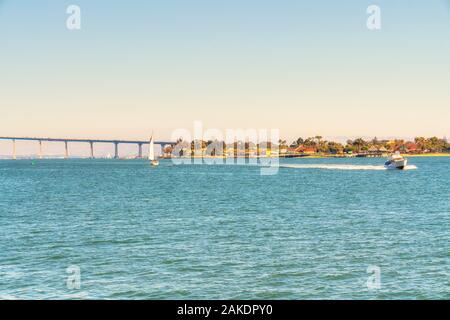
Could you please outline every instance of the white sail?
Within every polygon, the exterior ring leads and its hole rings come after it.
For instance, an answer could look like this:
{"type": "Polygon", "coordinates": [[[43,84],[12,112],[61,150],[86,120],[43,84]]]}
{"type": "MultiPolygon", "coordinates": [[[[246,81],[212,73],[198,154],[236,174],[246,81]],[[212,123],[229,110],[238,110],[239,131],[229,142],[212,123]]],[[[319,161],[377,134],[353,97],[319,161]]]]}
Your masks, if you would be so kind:
{"type": "Polygon", "coordinates": [[[150,161],[154,161],[155,159],[154,148],[153,135],[150,139],[149,148],[149,154],[148,158],[150,161]]]}

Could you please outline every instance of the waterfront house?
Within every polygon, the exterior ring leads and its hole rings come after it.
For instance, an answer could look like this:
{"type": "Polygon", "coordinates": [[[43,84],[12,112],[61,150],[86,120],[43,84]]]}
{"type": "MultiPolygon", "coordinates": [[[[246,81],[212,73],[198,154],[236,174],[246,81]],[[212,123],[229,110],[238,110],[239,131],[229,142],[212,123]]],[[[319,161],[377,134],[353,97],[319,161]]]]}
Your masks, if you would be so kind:
{"type": "Polygon", "coordinates": [[[420,150],[419,146],[415,143],[411,142],[407,142],[405,145],[405,151],[408,153],[418,153],[420,150]]]}
{"type": "Polygon", "coordinates": [[[303,145],[299,145],[295,150],[296,153],[306,155],[312,155],[316,153],[316,149],[312,147],[307,147],[303,145]]]}

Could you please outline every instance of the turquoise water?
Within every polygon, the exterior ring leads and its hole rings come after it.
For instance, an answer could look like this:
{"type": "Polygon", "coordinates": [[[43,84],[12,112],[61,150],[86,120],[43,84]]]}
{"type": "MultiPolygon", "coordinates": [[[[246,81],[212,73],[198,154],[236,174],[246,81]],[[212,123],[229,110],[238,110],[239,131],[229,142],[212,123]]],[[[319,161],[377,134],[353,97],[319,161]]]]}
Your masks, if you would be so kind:
{"type": "Polygon", "coordinates": [[[386,171],[379,167],[381,159],[301,159],[285,160],[277,176],[261,176],[259,168],[248,166],[175,166],[164,160],[159,168],[150,168],[145,161],[86,160],[0,161],[0,298],[65,299],[77,298],[100,299],[350,299],[450,299],[450,158],[413,158],[409,161],[418,167],[415,171],[386,171]],[[81,289],[69,289],[66,284],[68,266],[79,266],[81,273],[81,289]],[[380,267],[381,287],[372,291],[367,288],[368,266],[380,267]]]}

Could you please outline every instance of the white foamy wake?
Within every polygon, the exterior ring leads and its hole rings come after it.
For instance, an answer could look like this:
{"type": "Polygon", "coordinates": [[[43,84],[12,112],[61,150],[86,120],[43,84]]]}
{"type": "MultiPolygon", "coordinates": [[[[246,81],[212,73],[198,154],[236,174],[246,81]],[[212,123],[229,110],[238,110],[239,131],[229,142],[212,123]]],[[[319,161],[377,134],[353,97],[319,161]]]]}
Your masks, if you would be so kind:
{"type": "MultiPolygon", "coordinates": [[[[337,170],[389,170],[382,165],[357,165],[335,164],[283,164],[279,166],[284,168],[305,169],[316,169],[337,170]]],[[[418,168],[413,165],[409,165],[404,168],[404,170],[414,170],[418,168]]]]}

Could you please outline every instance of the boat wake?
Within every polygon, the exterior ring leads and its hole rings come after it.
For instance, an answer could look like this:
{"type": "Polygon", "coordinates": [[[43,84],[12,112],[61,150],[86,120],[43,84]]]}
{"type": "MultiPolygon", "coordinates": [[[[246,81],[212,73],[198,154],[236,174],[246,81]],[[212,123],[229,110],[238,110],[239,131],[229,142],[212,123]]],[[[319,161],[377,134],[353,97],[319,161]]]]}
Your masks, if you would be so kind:
{"type": "MultiPolygon", "coordinates": [[[[389,170],[383,165],[357,165],[335,164],[282,164],[279,166],[283,168],[302,169],[314,169],[337,170],[375,170],[373,171],[380,170],[389,170]]],[[[415,170],[418,168],[413,165],[409,165],[404,168],[404,170],[415,170]]]]}

